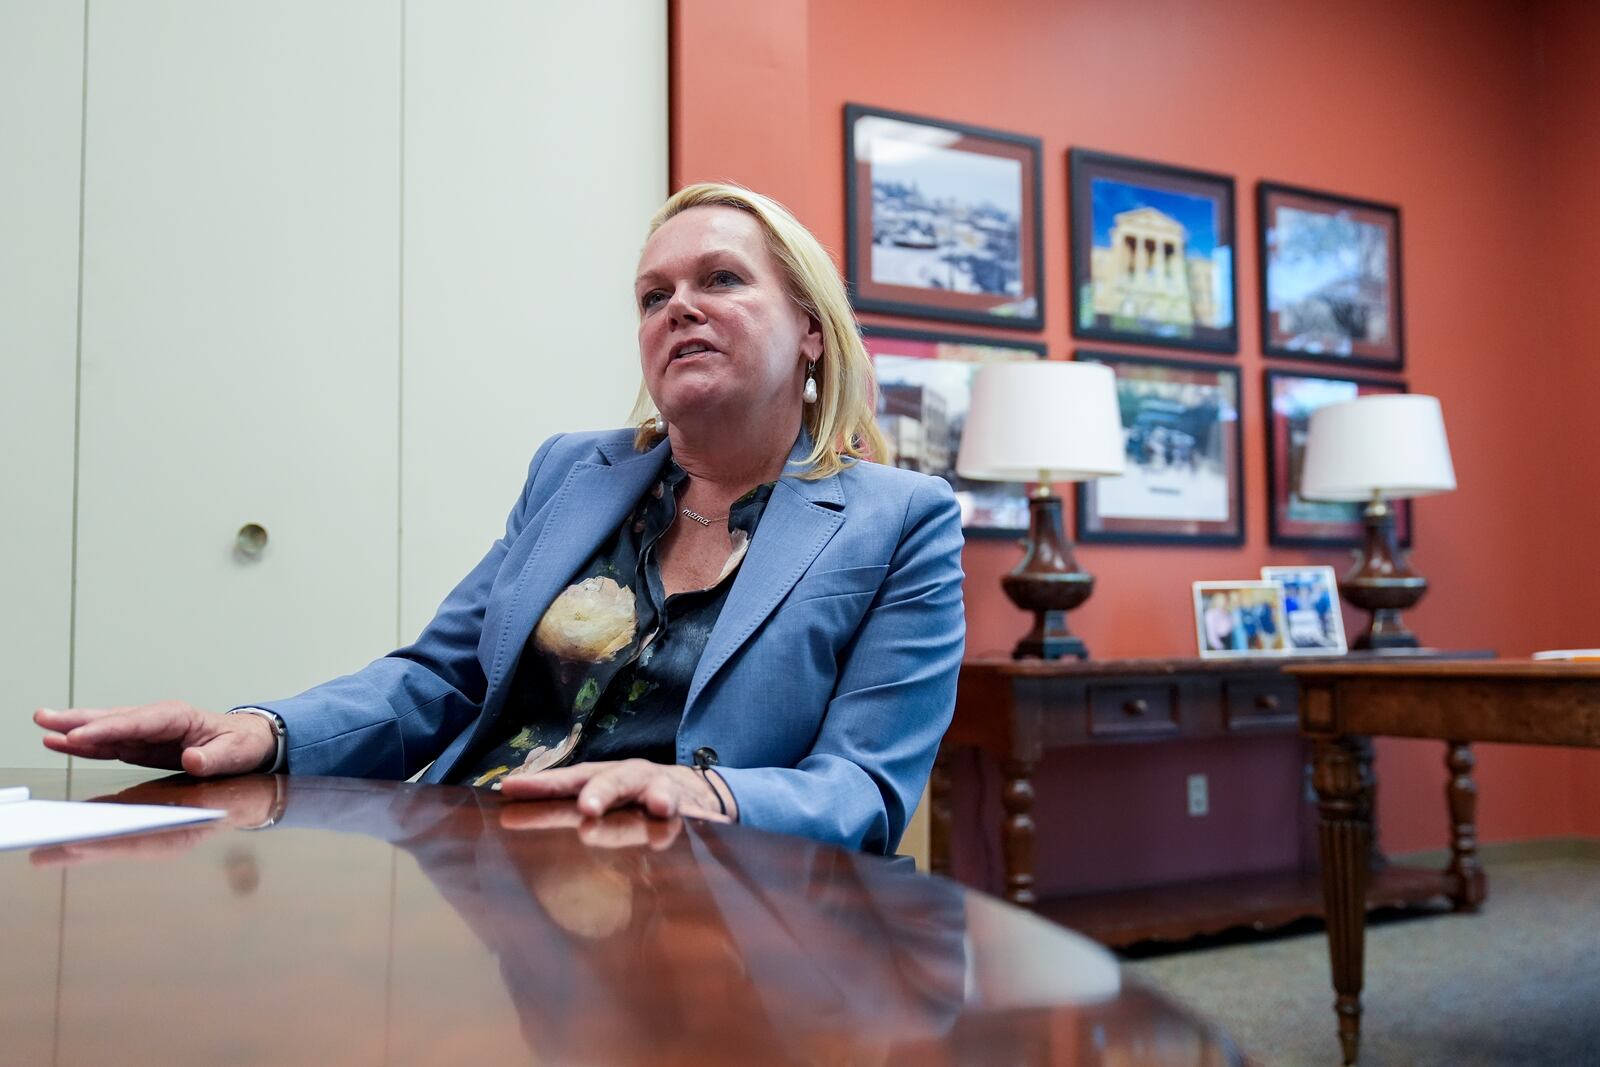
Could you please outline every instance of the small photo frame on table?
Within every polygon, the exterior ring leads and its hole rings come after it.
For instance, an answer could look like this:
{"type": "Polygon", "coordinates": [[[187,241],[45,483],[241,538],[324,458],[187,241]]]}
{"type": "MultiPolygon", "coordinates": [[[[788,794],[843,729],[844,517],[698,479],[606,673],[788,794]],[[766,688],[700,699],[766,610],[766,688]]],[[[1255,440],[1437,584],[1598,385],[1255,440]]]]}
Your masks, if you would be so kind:
{"type": "Polygon", "coordinates": [[[1263,350],[1268,355],[1400,370],[1404,364],[1400,215],[1396,206],[1264,182],[1258,184],[1258,224],[1263,350]]]}
{"type": "Polygon", "coordinates": [[[963,480],[954,469],[970,401],[972,379],[984,363],[1034,360],[1047,357],[1044,344],[919,331],[866,327],[862,336],[872,360],[878,383],[877,422],[896,454],[886,462],[943,478],[952,485],[960,507],[964,531],[969,536],[1017,537],[1028,529],[1029,508],[1025,484],[963,480]]]}
{"type": "Polygon", "coordinates": [[[1233,367],[1079,350],[1076,359],[1109,365],[1114,373],[1123,428],[1126,466],[1124,475],[1077,483],[1075,537],[1081,542],[1241,544],[1245,539],[1239,372],[1233,367]]]}
{"type": "Polygon", "coordinates": [[[1290,654],[1307,655],[1338,655],[1346,653],[1347,649],[1336,576],[1332,566],[1266,566],[1261,569],[1261,579],[1279,584],[1283,588],[1286,631],[1290,654]]]}
{"type": "Polygon", "coordinates": [[[1193,599],[1199,653],[1202,658],[1280,657],[1290,654],[1284,608],[1285,589],[1275,581],[1197,581],[1193,583],[1193,599]]]}
{"type": "Polygon", "coordinates": [[[1068,154],[1071,197],[1071,271],[1072,333],[1079,338],[1235,353],[1238,349],[1235,249],[1235,182],[1230,176],[1074,149],[1068,154]]]}
{"type": "Polygon", "coordinates": [[[1039,138],[850,104],[845,109],[846,204],[846,272],[856,310],[1038,331],[1043,327],[1042,144],[1039,138]]]}
{"type": "MultiPolygon", "coordinates": [[[[1298,494],[1311,413],[1324,406],[1369,395],[1405,393],[1404,383],[1268,369],[1265,375],[1266,426],[1268,435],[1267,462],[1269,493],[1269,544],[1300,547],[1359,547],[1364,535],[1362,503],[1307,500],[1298,494]]],[[[1398,534],[1403,547],[1410,547],[1412,526],[1410,500],[1396,502],[1398,534]]]]}

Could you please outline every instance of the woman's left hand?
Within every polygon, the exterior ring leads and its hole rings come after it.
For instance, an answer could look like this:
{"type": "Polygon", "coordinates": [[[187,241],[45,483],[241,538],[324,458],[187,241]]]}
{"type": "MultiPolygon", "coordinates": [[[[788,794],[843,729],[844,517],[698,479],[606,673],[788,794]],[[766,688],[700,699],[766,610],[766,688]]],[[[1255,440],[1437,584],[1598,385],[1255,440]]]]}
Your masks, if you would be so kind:
{"type": "Polygon", "coordinates": [[[683,816],[722,822],[736,821],[738,812],[730,791],[714,770],[706,773],[718,783],[715,788],[697,770],[681,765],[665,765],[639,759],[608,762],[594,762],[533,772],[513,771],[499,784],[502,795],[509,799],[522,800],[576,797],[577,807],[584,815],[594,816],[633,803],[659,819],[683,816]],[[718,797],[728,805],[724,815],[718,797]]]}

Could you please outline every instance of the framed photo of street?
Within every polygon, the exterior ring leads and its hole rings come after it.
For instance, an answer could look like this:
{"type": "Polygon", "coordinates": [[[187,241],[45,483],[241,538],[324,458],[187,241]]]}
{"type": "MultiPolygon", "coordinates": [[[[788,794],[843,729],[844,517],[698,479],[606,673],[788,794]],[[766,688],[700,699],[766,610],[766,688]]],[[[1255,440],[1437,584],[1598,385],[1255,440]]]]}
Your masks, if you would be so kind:
{"type": "MultiPolygon", "coordinates": [[[[1364,535],[1361,503],[1311,501],[1298,495],[1310,415],[1320,407],[1368,395],[1406,392],[1405,383],[1269,369],[1265,374],[1264,394],[1266,407],[1269,544],[1300,547],[1358,547],[1364,535]]],[[[1410,500],[1397,501],[1397,531],[1403,546],[1410,547],[1412,524],[1410,500]]]]}
{"type": "Polygon", "coordinates": [[[1235,250],[1235,182],[1230,176],[1076,149],[1069,152],[1072,333],[1079,338],[1233,353],[1238,350],[1235,250]]]}
{"type": "Polygon", "coordinates": [[[850,104],[845,109],[846,209],[846,273],[856,310],[1030,330],[1043,328],[1042,144],[1039,138],[850,104]]]}
{"type": "Polygon", "coordinates": [[[868,327],[862,333],[878,379],[877,423],[895,452],[889,463],[946,479],[956,494],[966,536],[1016,538],[1028,529],[1029,509],[1025,484],[965,480],[954,472],[970,400],[972,379],[985,362],[1045,359],[1046,347],[1039,343],[941,333],[868,327]]]}
{"type": "Polygon", "coordinates": [[[1079,350],[1077,360],[1109,364],[1115,375],[1126,450],[1125,474],[1076,484],[1076,538],[1081,542],[1167,543],[1236,545],[1244,543],[1244,505],[1240,410],[1240,374],[1234,367],[1079,350]]]}
{"type": "Polygon", "coordinates": [[[1257,190],[1263,350],[1267,355],[1397,370],[1404,366],[1400,212],[1395,206],[1262,181],[1257,190]]]}

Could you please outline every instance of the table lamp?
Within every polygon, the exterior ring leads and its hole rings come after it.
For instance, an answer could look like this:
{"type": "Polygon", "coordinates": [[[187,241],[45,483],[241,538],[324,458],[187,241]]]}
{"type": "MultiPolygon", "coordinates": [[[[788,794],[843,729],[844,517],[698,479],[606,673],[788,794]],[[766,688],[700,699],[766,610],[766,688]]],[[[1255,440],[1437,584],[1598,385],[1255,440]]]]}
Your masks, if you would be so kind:
{"type": "Polygon", "coordinates": [[[1101,363],[1046,361],[986,364],[975,374],[956,471],[964,479],[999,481],[1037,481],[1029,500],[1030,523],[1022,561],[1002,579],[1003,591],[1016,606],[1035,615],[1032,629],[1016,645],[1012,656],[1051,659],[1069,655],[1087,659],[1087,647],[1067,627],[1066,612],[1085,602],[1093,588],[1093,577],[1079,569],[1063,527],[1061,498],[1052,491],[1054,481],[1077,481],[1123,473],[1124,441],[1113,371],[1101,363]]]}
{"type": "Polygon", "coordinates": [[[1367,501],[1364,513],[1365,539],[1354,568],[1339,581],[1340,593],[1353,605],[1372,613],[1369,629],[1352,646],[1358,649],[1416,648],[1418,641],[1401,620],[1400,612],[1415,605],[1427,589],[1427,580],[1413,571],[1397,544],[1395,514],[1389,501],[1451,491],[1456,483],[1440,405],[1436,397],[1413,394],[1367,396],[1317,409],[1310,418],[1299,492],[1303,498],[1333,501],[1367,501]]]}

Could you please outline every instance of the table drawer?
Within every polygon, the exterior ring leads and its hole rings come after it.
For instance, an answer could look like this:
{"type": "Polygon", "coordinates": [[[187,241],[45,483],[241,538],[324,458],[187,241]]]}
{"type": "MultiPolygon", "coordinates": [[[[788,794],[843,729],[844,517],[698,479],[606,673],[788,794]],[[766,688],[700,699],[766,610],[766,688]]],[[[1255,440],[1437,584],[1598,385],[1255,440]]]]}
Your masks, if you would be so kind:
{"type": "Polygon", "coordinates": [[[1224,711],[1229,731],[1280,730],[1293,730],[1298,728],[1298,687],[1292,680],[1280,679],[1230,680],[1224,683],[1224,711]]]}
{"type": "Polygon", "coordinates": [[[1153,736],[1178,733],[1176,687],[1171,685],[1107,685],[1089,687],[1089,733],[1091,737],[1103,738],[1153,736]]]}

